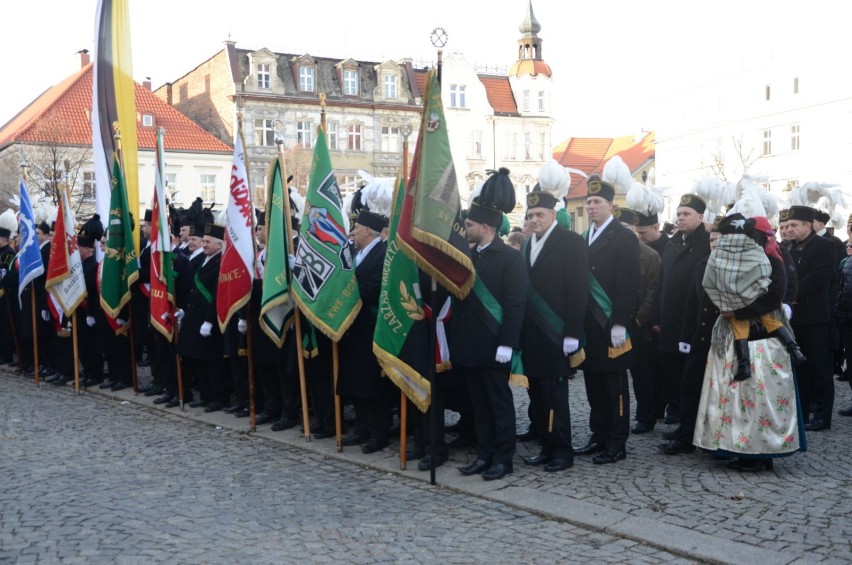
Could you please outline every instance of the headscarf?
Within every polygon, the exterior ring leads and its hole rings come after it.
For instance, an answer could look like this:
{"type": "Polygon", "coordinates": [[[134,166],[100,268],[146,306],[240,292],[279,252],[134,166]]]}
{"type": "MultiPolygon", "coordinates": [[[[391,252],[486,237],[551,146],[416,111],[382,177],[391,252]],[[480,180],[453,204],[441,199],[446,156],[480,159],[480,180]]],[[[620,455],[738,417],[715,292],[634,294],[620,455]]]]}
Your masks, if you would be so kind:
{"type": "Polygon", "coordinates": [[[783,258],[781,254],[779,245],[775,238],[775,231],[772,227],[768,219],[764,216],[757,216],[753,218],[756,221],[755,228],[767,234],[767,242],[764,248],[765,252],[768,257],[775,257],[783,262],[783,258]]]}

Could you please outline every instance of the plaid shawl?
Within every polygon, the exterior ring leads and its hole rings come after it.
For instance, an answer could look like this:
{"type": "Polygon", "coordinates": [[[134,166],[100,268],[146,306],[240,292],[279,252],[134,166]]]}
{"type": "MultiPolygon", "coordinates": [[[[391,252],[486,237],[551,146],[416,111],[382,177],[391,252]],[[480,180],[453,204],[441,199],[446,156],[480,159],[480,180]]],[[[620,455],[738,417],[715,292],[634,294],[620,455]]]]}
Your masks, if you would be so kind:
{"type": "Polygon", "coordinates": [[[747,306],[759,297],[767,292],[770,282],[771,267],[765,252],[754,240],[743,234],[731,234],[720,236],[716,243],[716,249],[710,254],[702,283],[705,290],[712,301],[722,311],[734,311],[747,306]]]}

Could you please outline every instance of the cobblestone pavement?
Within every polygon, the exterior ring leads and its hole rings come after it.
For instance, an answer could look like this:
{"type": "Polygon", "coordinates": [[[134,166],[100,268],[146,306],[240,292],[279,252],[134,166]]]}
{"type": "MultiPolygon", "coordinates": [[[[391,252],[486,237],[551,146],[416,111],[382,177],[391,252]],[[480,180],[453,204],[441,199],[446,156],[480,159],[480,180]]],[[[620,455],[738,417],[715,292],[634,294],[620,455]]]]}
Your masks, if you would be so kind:
{"type": "MultiPolygon", "coordinates": [[[[0,447],[0,473],[18,486],[37,471],[43,479],[61,474],[61,465],[48,465],[55,473],[40,472],[53,449],[68,450],[76,475],[96,491],[105,481],[119,491],[119,480],[130,489],[119,502],[136,504],[110,514],[91,529],[113,532],[104,526],[139,509],[142,516],[94,544],[117,551],[124,543],[155,551],[165,542],[168,552],[184,551],[197,562],[259,549],[274,559],[285,550],[266,541],[274,533],[311,531],[310,539],[287,540],[286,548],[317,550],[324,557],[351,555],[353,560],[482,562],[535,561],[657,562],[681,559],[730,563],[852,563],[852,488],[851,419],[835,416],[832,431],[808,434],[809,451],[776,462],[774,471],[751,474],[736,473],[706,454],[664,456],[656,448],[669,426],[658,425],[654,432],[629,438],[627,460],[602,467],[578,456],[573,469],[555,475],[524,466],[519,457],[538,453],[536,444],[519,444],[514,473],[495,483],[460,475],[455,468],[473,460],[473,450],[451,450],[450,461],[436,471],[439,488],[426,485],[430,474],[418,471],[415,464],[400,472],[397,442],[378,454],[364,455],[355,447],[337,453],[333,440],[305,441],[298,429],[272,433],[267,425],[248,436],[248,422],[220,412],[209,414],[197,409],[163,411],[131,392],[85,394],[76,400],[71,389],[58,390],[45,384],[40,391],[19,377],[0,375],[3,436],[14,435],[16,444],[38,429],[61,435],[37,452],[29,445],[22,456],[7,457],[6,439],[0,447]],[[302,482],[307,477],[323,486],[304,496],[279,486],[288,479],[302,482]],[[24,416],[55,411],[59,424],[24,416]],[[397,509],[414,515],[419,528],[402,527],[404,520],[397,509]],[[419,540],[440,540],[441,550],[421,549],[419,540]],[[166,469],[182,454],[186,473],[166,469]],[[76,460],[80,455],[94,458],[96,473],[76,460]],[[80,445],[69,442],[70,429],[84,431],[80,445]],[[185,521],[206,523],[204,528],[180,530],[185,521]],[[272,472],[283,479],[272,485],[259,484],[272,472]],[[92,457],[120,454],[123,458],[109,463],[92,457]],[[129,402],[131,406],[101,402],[103,396],[129,402]],[[232,521],[251,526],[235,536],[232,521]],[[303,517],[302,504],[317,510],[312,518],[303,517]],[[135,544],[136,527],[147,543],[135,544]],[[223,428],[199,427],[180,418],[223,428]],[[224,545],[210,548],[217,535],[224,545]],[[378,506],[391,498],[399,505],[378,506]],[[131,436],[142,445],[125,444],[131,436]],[[168,534],[159,532],[165,518],[168,534]],[[359,521],[363,509],[371,516],[359,521]],[[156,468],[137,475],[136,469],[156,468]],[[250,440],[263,437],[276,443],[250,440]]],[[[43,547],[9,534],[22,519],[19,498],[57,500],[68,481],[58,479],[51,490],[15,496],[11,505],[0,492],[3,516],[0,538],[0,560],[10,546],[17,562],[25,548],[43,547]]],[[[588,439],[588,408],[581,374],[569,384],[575,446],[588,439]]],[[[82,544],[81,525],[90,525],[86,505],[73,509],[73,534],[82,544]]],[[[526,428],[526,392],[515,389],[519,431],[526,428]]],[[[837,383],[836,409],[850,404],[849,384],[837,383]]]]}
{"type": "Polygon", "coordinates": [[[0,562],[19,563],[324,563],[426,562],[431,563],[587,562],[688,563],[688,559],[643,544],[527,512],[506,504],[434,487],[412,479],[156,411],[142,405],[93,394],[75,396],[70,387],[59,389],[46,385],[37,390],[30,381],[0,373],[0,562]]]}

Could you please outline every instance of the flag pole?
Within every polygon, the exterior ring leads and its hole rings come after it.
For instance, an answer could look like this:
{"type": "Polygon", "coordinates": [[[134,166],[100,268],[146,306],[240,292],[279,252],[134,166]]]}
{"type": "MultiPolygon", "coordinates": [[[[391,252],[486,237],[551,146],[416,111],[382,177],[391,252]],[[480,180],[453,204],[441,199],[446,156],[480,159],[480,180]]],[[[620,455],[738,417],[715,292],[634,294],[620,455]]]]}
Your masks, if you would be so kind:
{"type": "MultiPolygon", "coordinates": [[[[301,314],[299,309],[294,306],[295,329],[297,350],[297,359],[299,374],[300,393],[303,421],[303,431],[306,441],[310,441],[311,437],[306,385],[306,378],[304,362],[304,352],[302,340],[301,314]]],[[[287,174],[285,156],[283,149],[283,140],[278,138],[277,142],[281,176],[284,183],[283,189],[286,193],[283,204],[286,211],[284,215],[286,241],[288,256],[294,256],[295,252],[292,234],[291,213],[289,202],[289,187],[286,182],[287,174]]],[[[288,257],[288,274],[291,267],[288,257]]],[[[267,227],[269,224],[269,218],[267,218],[267,227]]],[[[266,245],[269,246],[268,236],[266,245]]],[[[270,205],[267,201],[267,210],[270,205]]]]}
{"type": "MultiPolygon", "coordinates": [[[[132,305],[128,305],[128,318],[125,325],[128,326],[127,336],[130,341],[130,349],[131,383],[134,396],[138,395],[139,391],[138,389],[137,370],[135,356],[135,335],[133,325],[132,305]]],[[[113,125],[115,131],[114,138],[116,151],[122,172],[125,171],[124,165],[123,154],[121,146],[121,136],[119,128],[119,124],[116,120],[113,125]]],[[[135,252],[135,238],[132,238],[130,244],[135,252]]],[[[127,242],[125,242],[125,255],[126,251],[127,242]]],[[[128,200],[127,205],[132,206],[128,200]]]]}
{"type": "MultiPolygon", "coordinates": [[[[400,470],[406,470],[407,462],[407,433],[408,411],[408,399],[404,391],[401,388],[400,393],[400,470]]],[[[403,130],[402,165],[403,188],[407,188],[408,178],[409,173],[408,168],[409,142],[410,128],[406,123],[403,130]]]]}
{"type": "Polygon", "coordinates": [[[184,402],[184,390],[182,374],[182,368],[181,357],[178,353],[179,330],[178,323],[175,323],[173,329],[176,372],[178,391],[178,395],[181,411],[185,411],[184,402]]]}
{"type": "Polygon", "coordinates": [[[36,291],[34,282],[30,283],[31,297],[31,306],[33,329],[33,342],[34,364],[34,381],[36,386],[40,387],[39,370],[38,332],[37,327],[36,302],[35,297],[36,291]]]}
{"type": "Polygon", "coordinates": [[[245,305],[245,312],[247,329],[246,333],[247,347],[248,386],[249,391],[249,404],[250,432],[256,432],[256,412],[254,388],[254,371],[253,348],[253,342],[251,300],[245,305]]]}
{"type": "Polygon", "coordinates": [[[72,323],[72,346],[74,366],[74,375],[75,391],[78,396],[80,392],[79,357],[78,346],[77,312],[75,307],[75,309],[72,313],[71,319],[72,323]]]}

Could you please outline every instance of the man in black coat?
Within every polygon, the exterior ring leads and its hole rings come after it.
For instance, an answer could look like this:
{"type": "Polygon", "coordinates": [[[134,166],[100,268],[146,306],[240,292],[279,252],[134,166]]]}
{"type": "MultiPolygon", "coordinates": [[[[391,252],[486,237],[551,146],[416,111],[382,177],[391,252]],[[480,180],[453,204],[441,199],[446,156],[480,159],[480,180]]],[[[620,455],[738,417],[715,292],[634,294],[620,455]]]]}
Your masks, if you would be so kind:
{"type": "Polygon", "coordinates": [[[454,303],[450,349],[453,366],[467,383],[473,408],[478,458],[470,465],[460,468],[460,472],[465,475],[481,474],[485,480],[499,479],[512,472],[515,449],[515,409],[509,381],[512,352],[520,346],[520,336],[526,301],[527,274],[520,252],[506,245],[495,233],[502,222],[502,211],[473,202],[465,221],[466,237],[473,246],[471,250],[478,283],[465,299],[454,303]]]}
{"type": "Polygon", "coordinates": [[[578,350],[583,331],[589,280],[587,245],[577,233],[558,228],[555,210],[556,199],[550,192],[534,191],[527,195],[527,217],[533,234],[521,250],[528,271],[529,287],[521,336],[524,371],[529,380],[529,392],[535,430],[542,443],[542,449],[539,455],[524,460],[527,465],[543,465],[546,472],[562,471],[574,465],[569,404],[568,377],[570,369],[568,358],[578,350]]]}
{"type": "Polygon", "coordinates": [[[703,224],[703,215],[706,209],[706,204],[698,195],[688,194],[683,196],[677,209],[677,231],[673,237],[669,239],[662,256],[662,284],[660,296],[660,329],[659,346],[661,366],[664,375],[665,395],[668,400],[668,407],[665,423],[670,424],[677,423],[679,417],[678,410],[680,394],[680,385],[684,369],[685,357],[678,350],[681,329],[687,298],[695,269],[698,263],[710,255],[709,236],[703,224]]]}
{"type": "Polygon", "coordinates": [[[586,341],[583,368],[585,385],[590,408],[590,427],[592,434],[585,447],[574,450],[577,455],[599,454],[592,460],[597,464],[610,464],[626,458],[626,442],[629,432],[630,408],[627,373],[631,357],[630,337],[627,333],[639,297],[639,242],[635,235],[613,217],[615,188],[595,174],[588,181],[587,208],[591,225],[585,237],[589,246],[590,291],[584,323],[586,341]]]}
{"type": "MultiPolygon", "coordinates": [[[[7,364],[13,362],[14,343],[16,330],[12,313],[11,302],[13,298],[13,293],[7,292],[0,292],[0,339],[0,364],[7,364]]],[[[6,283],[5,279],[11,268],[16,252],[10,244],[11,230],[0,226],[0,286],[0,291],[4,289],[6,283]]]]}
{"type": "Polygon", "coordinates": [[[392,416],[391,409],[392,405],[391,396],[393,386],[390,380],[381,376],[381,370],[372,348],[372,343],[376,322],[386,246],[379,233],[387,226],[387,218],[362,209],[349,235],[357,252],[354,259],[356,267],[355,272],[362,304],[360,311],[339,342],[341,363],[337,390],[338,394],[353,399],[356,423],[354,432],[343,439],[343,445],[355,445],[363,443],[362,452],[369,454],[380,450],[388,445],[392,416]]]}
{"type": "Polygon", "coordinates": [[[104,378],[103,371],[103,355],[99,340],[97,339],[95,326],[100,314],[100,296],[97,283],[98,262],[94,254],[96,243],[103,237],[104,231],[99,215],[95,214],[92,218],[85,223],[78,234],[77,241],[82,263],[83,272],[87,293],[83,308],[78,308],[78,319],[82,310],[85,316],[85,323],[78,323],[80,356],[85,378],[82,384],[86,387],[101,384],[104,378]]]}
{"type": "Polygon", "coordinates": [[[798,291],[791,321],[796,338],[807,362],[797,368],[797,374],[803,414],[807,423],[805,429],[809,431],[820,431],[830,429],[834,399],[834,387],[832,375],[832,353],[829,338],[829,325],[832,320],[832,307],[829,290],[836,272],[836,253],[834,244],[828,239],[818,236],[813,229],[814,209],[801,206],[795,206],[780,212],[780,219],[792,244],[791,254],[796,267],[798,282],[798,291]],[[813,408],[814,419],[809,420],[813,408]]]}

